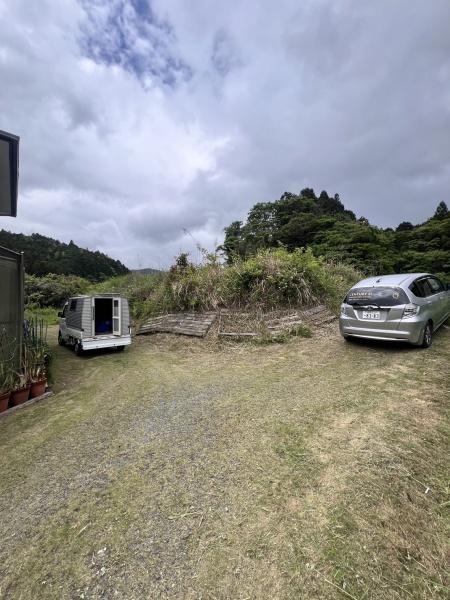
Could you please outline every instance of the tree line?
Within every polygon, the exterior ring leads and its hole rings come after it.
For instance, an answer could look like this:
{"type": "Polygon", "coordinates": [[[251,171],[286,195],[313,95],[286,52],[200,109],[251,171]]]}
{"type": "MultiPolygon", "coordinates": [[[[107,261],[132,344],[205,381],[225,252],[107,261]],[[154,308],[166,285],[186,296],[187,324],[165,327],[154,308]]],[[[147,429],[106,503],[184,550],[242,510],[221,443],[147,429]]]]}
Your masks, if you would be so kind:
{"type": "Polygon", "coordinates": [[[24,252],[25,271],[30,275],[43,276],[51,273],[59,275],[71,275],[85,278],[93,282],[102,281],[108,278],[128,273],[129,271],[120,261],[112,259],[105,254],[98,251],[92,251],[79,247],[72,241],[68,244],[37,234],[28,235],[12,233],[5,230],[0,230],[0,245],[16,252],[24,252]]]}
{"type": "Polygon", "coordinates": [[[433,216],[418,226],[404,220],[395,230],[391,228],[383,229],[370,224],[366,217],[357,218],[353,212],[345,208],[338,194],[331,196],[324,190],[317,196],[312,188],[305,188],[298,194],[286,192],[276,201],[255,204],[249,212],[246,222],[236,221],[225,228],[225,240],[220,248],[229,265],[239,258],[245,258],[264,248],[283,247],[291,251],[297,248],[310,247],[316,256],[322,256],[328,260],[348,263],[368,274],[398,272],[431,272],[450,276],[450,213],[445,203],[440,201],[433,216]]]}

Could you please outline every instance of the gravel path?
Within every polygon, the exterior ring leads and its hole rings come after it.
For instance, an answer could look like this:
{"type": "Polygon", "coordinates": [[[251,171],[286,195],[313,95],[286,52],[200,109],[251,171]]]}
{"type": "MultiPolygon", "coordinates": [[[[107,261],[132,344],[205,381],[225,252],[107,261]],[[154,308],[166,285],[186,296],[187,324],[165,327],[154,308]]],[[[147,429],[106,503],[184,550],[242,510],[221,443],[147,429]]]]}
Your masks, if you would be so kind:
{"type": "MultiPolygon", "coordinates": [[[[335,506],[347,495],[353,470],[361,468],[374,439],[388,439],[395,421],[386,419],[404,404],[417,400],[416,414],[425,420],[427,431],[441,425],[441,401],[447,389],[449,332],[443,330],[430,351],[423,352],[399,346],[345,344],[333,324],[311,338],[271,346],[231,345],[210,349],[204,341],[160,336],[141,338],[122,354],[101,353],[79,360],[67,349],[55,347],[55,395],[48,401],[25,409],[0,421],[0,462],[2,486],[0,497],[0,597],[10,598],[334,598],[337,591],[327,579],[342,587],[333,559],[327,557],[329,523],[335,506]],[[304,564],[319,565],[327,577],[318,579],[304,564]],[[437,371],[441,377],[431,387],[425,382],[437,371]],[[300,551],[302,568],[291,566],[300,551]],[[299,580],[308,592],[299,596],[299,580]],[[301,552],[292,540],[303,540],[301,552]],[[339,456],[334,455],[334,448],[342,448],[339,456]],[[346,454],[351,444],[355,455],[346,454]]],[[[368,598],[396,596],[372,594],[379,584],[372,571],[351,589],[368,598]]],[[[439,523],[433,521],[424,525],[435,545],[440,534],[439,523]]],[[[429,584],[412,581],[419,598],[429,584]]],[[[366,476],[379,477],[378,471],[371,462],[366,476]]],[[[442,572],[438,558],[432,575],[442,572]]],[[[406,420],[394,424],[406,428],[406,420]]]]}

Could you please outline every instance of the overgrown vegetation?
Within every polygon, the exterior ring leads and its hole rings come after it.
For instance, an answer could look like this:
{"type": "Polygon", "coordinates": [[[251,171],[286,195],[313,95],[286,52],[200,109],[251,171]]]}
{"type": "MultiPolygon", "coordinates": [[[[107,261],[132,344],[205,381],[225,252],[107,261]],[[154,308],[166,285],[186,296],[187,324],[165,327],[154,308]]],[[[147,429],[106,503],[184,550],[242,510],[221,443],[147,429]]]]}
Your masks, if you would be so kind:
{"type": "Polygon", "coordinates": [[[51,273],[42,277],[27,274],[25,278],[25,294],[27,307],[59,307],[66,301],[68,297],[85,293],[92,284],[86,279],[81,277],[70,275],[60,275],[51,273]]]}
{"type": "Polygon", "coordinates": [[[88,290],[92,293],[103,293],[116,292],[125,296],[129,299],[131,308],[134,318],[141,318],[149,314],[154,314],[160,311],[164,311],[170,308],[164,297],[164,283],[166,276],[165,274],[148,275],[143,275],[136,273],[130,273],[127,275],[115,277],[93,286],[88,290]]]}
{"type": "Polygon", "coordinates": [[[281,248],[270,250],[261,250],[247,259],[237,260],[227,267],[219,264],[215,256],[207,256],[204,264],[200,266],[188,265],[175,265],[171,270],[165,282],[166,291],[170,304],[180,309],[206,310],[220,307],[237,308],[272,309],[276,307],[304,306],[323,301],[335,304],[341,299],[348,287],[360,277],[360,273],[351,267],[338,263],[330,264],[314,256],[310,250],[297,249],[292,252],[281,248]]]}
{"type": "Polygon", "coordinates": [[[57,240],[37,234],[28,235],[12,233],[4,230],[0,230],[0,245],[17,252],[24,252],[26,272],[32,275],[45,276],[50,273],[66,275],[73,275],[85,278],[91,281],[100,281],[118,275],[127,273],[128,269],[119,261],[113,259],[98,251],[92,251],[78,247],[72,240],[68,245],[57,240]]]}
{"type": "Polygon", "coordinates": [[[38,306],[32,305],[34,306],[27,306],[25,309],[25,319],[29,321],[36,318],[41,319],[45,325],[49,326],[58,324],[58,313],[59,311],[57,307],[48,307],[42,308],[38,306]]]}
{"type": "Polygon", "coordinates": [[[230,265],[222,265],[215,254],[206,254],[201,265],[193,265],[186,254],[181,254],[168,273],[155,276],[146,276],[131,274],[106,281],[90,289],[94,292],[116,292],[124,294],[129,298],[133,316],[137,319],[162,312],[191,310],[196,311],[224,308],[249,309],[261,311],[282,307],[307,306],[322,301],[336,309],[347,289],[363,275],[355,269],[342,263],[330,263],[314,256],[310,250],[298,249],[292,252],[280,248],[269,250],[261,250],[248,259],[237,259],[230,265]]]}
{"type": "Polygon", "coordinates": [[[61,306],[68,297],[83,293],[120,292],[129,298],[133,316],[137,320],[162,312],[189,310],[213,310],[223,307],[261,311],[287,307],[303,306],[323,302],[336,309],[347,289],[365,274],[399,272],[433,272],[448,280],[450,275],[450,214],[444,202],[439,204],[433,217],[423,224],[415,226],[405,221],[394,230],[374,227],[364,218],[357,219],[353,212],[345,209],[337,193],[332,198],[324,191],[317,197],[312,189],[306,187],[299,195],[284,193],[278,201],[257,204],[250,210],[246,224],[235,222],[225,229],[225,240],[220,249],[226,260],[225,266],[218,254],[204,252],[203,264],[194,265],[183,252],[168,273],[147,274],[128,272],[124,266],[99,253],[93,253],[37,235],[25,236],[0,231],[0,242],[17,250],[25,250],[27,268],[32,274],[26,276],[26,299],[29,310],[61,306]],[[37,276],[47,272],[51,265],[54,273],[37,276]]]}
{"type": "Polygon", "coordinates": [[[368,274],[399,272],[431,272],[442,275],[450,275],[450,214],[444,201],[439,204],[433,217],[422,224],[415,226],[409,222],[402,222],[395,231],[391,228],[383,229],[372,225],[363,217],[357,219],[352,211],[346,210],[337,193],[331,198],[325,190],[317,197],[312,188],[305,188],[298,195],[286,192],[276,202],[256,203],[250,211],[246,223],[235,221],[225,229],[225,239],[221,248],[229,264],[252,255],[261,249],[283,247],[292,250],[301,247],[310,247],[315,255],[324,257],[328,260],[341,261],[352,265],[368,274]]]}
{"type": "MultiPolygon", "coordinates": [[[[81,278],[71,276],[51,275],[42,278],[26,276],[26,294],[29,311],[34,312],[39,308],[60,307],[68,297],[81,293],[119,292],[129,298],[134,318],[139,319],[162,312],[190,310],[196,311],[223,308],[249,308],[260,311],[283,307],[305,306],[324,301],[335,309],[348,288],[363,275],[355,269],[342,263],[330,263],[314,256],[311,251],[298,249],[292,252],[280,248],[271,250],[261,250],[248,259],[238,259],[231,265],[221,264],[216,255],[206,254],[202,265],[193,265],[185,254],[180,255],[169,273],[148,276],[131,273],[93,285],[81,278]]],[[[49,319],[53,318],[51,312],[47,310],[49,319]]]]}

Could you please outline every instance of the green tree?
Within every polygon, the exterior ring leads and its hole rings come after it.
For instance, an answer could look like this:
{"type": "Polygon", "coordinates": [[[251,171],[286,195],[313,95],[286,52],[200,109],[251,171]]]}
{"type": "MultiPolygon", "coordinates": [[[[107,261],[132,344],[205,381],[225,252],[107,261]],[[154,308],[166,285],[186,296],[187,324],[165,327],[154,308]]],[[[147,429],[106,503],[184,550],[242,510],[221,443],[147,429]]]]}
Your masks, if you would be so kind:
{"type": "Polygon", "coordinates": [[[54,239],[37,234],[28,235],[12,233],[4,230],[0,230],[0,245],[15,251],[24,253],[25,267],[27,273],[42,276],[49,274],[73,275],[86,278],[92,281],[98,281],[118,275],[126,274],[128,270],[121,262],[117,261],[98,251],[91,251],[79,247],[71,240],[69,244],[62,243],[54,239]]]}
{"type": "Polygon", "coordinates": [[[347,262],[368,273],[384,273],[404,271],[433,271],[441,274],[450,273],[450,223],[449,212],[445,203],[440,203],[433,218],[418,226],[406,221],[401,222],[395,231],[391,228],[383,229],[372,226],[365,217],[356,218],[354,213],[346,209],[338,194],[330,196],[324,189],[317,198],[312,188],[304,188],[298,195],[285,191],[278,201],[256,204],[249,212],[246,223],[235,222],[225,229],[225,240],[222,249],[229,263],[236,257],[244,258],[254,254],[257,250],[283,246],[291,251],[303,247],[310,247],[315,254],[331,259],[347,262]]]}
{"type": "Polygon", "coordinates": [[[404,221],[400,223],[396,229],[397,232],[404,231],[412,230],[414,226],[413,227],[412,223],[405,221],[404,221]]]}
{"type": "Polygon", "coordinates": [[[448,217],[449,216],[449,212],[447,206],[445,202],[441,201],[438,205],[433,218],[436,219],[443,219],[448,217]]]}

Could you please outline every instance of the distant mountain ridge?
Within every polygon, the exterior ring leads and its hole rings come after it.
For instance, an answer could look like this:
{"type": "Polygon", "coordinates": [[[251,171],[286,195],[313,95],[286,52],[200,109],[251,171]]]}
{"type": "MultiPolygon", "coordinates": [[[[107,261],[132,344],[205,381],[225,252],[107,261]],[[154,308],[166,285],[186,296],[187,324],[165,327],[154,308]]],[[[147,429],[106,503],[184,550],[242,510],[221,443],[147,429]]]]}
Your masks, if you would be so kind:
{"type": "Polygon", "coordinates": [[[93,251],[79,247],[72,241],[68,244],[59,241],[36,233],[28,235],[9,232],[2,229],[0,233],[0,245],[17,252],[24,252],[25,269],[28,274],[43,276],[50,273],[68,275],[74,275],[85,278],[94,282],[101,281],[108,278],[128,273],[129,269],[119,261],[111,258],[105,254],[98,251],[93,251]]]}
{"type": "Polygon", "coordinates": [[[130,270],[134,273],[145,275],[154,275],[158,274],[163,273],[163,271],[158,269],[150,268],[142,268],[140,269],[132,269],[130,270]]]}

